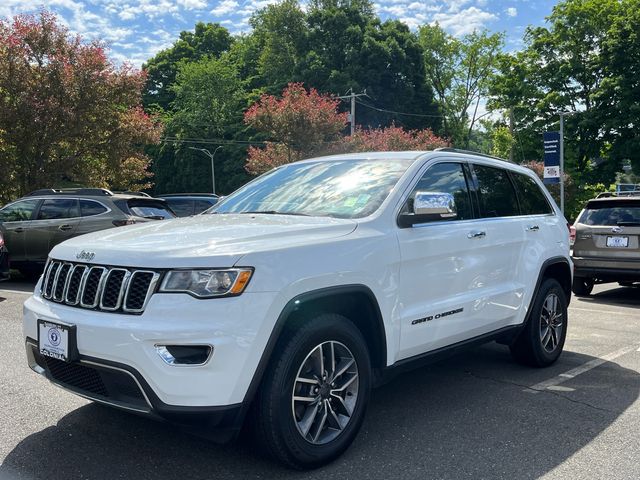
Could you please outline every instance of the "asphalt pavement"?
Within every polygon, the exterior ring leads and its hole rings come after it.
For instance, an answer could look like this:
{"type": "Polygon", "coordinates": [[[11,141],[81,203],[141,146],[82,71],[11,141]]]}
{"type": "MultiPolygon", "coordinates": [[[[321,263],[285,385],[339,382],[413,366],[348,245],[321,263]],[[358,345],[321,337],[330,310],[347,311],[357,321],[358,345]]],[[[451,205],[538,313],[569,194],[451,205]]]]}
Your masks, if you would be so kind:
{"type": "Polygon", "coordinates": [[[364,426],[350,450],[331,465],[309,472],[288,471],[261,455],[249,439],[222,447],[188,435],[174,427],[91,403],[51,385],[27,367],[21,331],[21,307],[33,285],[25,282],[0,283],[0,480],[29,479],[313,479],[636,479],[640,478],[640,288],[621,288],[614,284],[597,286],[592,297],[572,300],[566,349],[557,364],[545,369],[529,369],[513,362],[506,347],[490,343],[430,366],[404,374],[374,392],[364,426]]]}

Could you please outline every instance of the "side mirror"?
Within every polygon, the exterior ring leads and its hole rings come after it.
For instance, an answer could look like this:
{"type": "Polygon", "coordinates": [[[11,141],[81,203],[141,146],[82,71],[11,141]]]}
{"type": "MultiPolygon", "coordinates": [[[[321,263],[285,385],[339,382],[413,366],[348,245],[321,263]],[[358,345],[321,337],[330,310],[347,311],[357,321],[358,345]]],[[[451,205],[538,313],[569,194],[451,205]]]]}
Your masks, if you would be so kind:
{"type": "Polygon", "coordinates": [[[408,212],[399,215],[398,223],[401,228],[409,228],[416,224],[447,219],[452,219],[457,217],[457,209],[453,195],[443,192],[435,192],[417,191],[408,212]]]}

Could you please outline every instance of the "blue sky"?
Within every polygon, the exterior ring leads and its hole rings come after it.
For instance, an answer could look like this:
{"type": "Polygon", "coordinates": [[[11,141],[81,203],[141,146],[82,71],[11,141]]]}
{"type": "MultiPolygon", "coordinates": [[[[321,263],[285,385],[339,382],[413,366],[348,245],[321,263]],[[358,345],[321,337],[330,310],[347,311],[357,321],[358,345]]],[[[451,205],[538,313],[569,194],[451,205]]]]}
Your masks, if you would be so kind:
{"type": "MultiPolygon", "coordinates": [[[[9,17],[18,13],[32,12],[43,6],[57,13],[63,22],[73,31],[89,39],[99,38],[109,43],[111,57],[118,62],[127,61],[138,66],[157,52],[171,45],[181,30],[191,30],[197,21],[219,22],[235,34],[249,30],[248,19],[254,11],[278,0],[0,0],[0,17],[9,17]]],[[[542,25],[556,1],[539,0],[374,0],[375,8],[382,19],[398,18],[413,28],[423,24],[437,22],[454,35],[463,35],[479,27],[506,33],[508,50],[520,48],[524,30],[527,25],[542,25]]]]}

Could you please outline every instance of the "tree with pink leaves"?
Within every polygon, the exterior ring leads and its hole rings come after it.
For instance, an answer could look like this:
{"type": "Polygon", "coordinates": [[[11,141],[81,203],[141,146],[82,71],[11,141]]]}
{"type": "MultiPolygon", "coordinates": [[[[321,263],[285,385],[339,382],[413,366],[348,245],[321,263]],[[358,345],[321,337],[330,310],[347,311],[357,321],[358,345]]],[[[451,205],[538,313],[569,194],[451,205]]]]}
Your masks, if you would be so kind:
{"type": "Polygon", "coordinates": [[[75,183],[94,186],[141,189],[149,184],[148,160],[143,151],[145,145],[159,141],[160,125],[140,108],[145,75],[129,65],[115,66],[108,58],[104,46],[99,42],[85,42],[81,37],[72,35],[47,10],[35,15],[18,15],[8,20],[0,20],[0,173],[0,196],[4,201],[34,189],[75,183]]]}

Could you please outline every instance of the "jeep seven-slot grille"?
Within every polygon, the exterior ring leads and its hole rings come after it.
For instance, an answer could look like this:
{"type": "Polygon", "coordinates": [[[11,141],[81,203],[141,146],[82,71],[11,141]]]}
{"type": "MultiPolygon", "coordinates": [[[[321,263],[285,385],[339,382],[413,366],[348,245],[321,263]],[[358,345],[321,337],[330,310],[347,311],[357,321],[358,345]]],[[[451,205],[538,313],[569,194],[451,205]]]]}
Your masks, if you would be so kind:
{"type": "Polygon", "coordinates": [[[81,264],[51,260],[46,267],[41,288],[41,293],[44,298],[71,306],[113,312],[121,312],[133,314],[139,314],[143,312],[148,300],[153,293],[160,276],[159,272],[125,268],[100,266],[81,264]]]}

